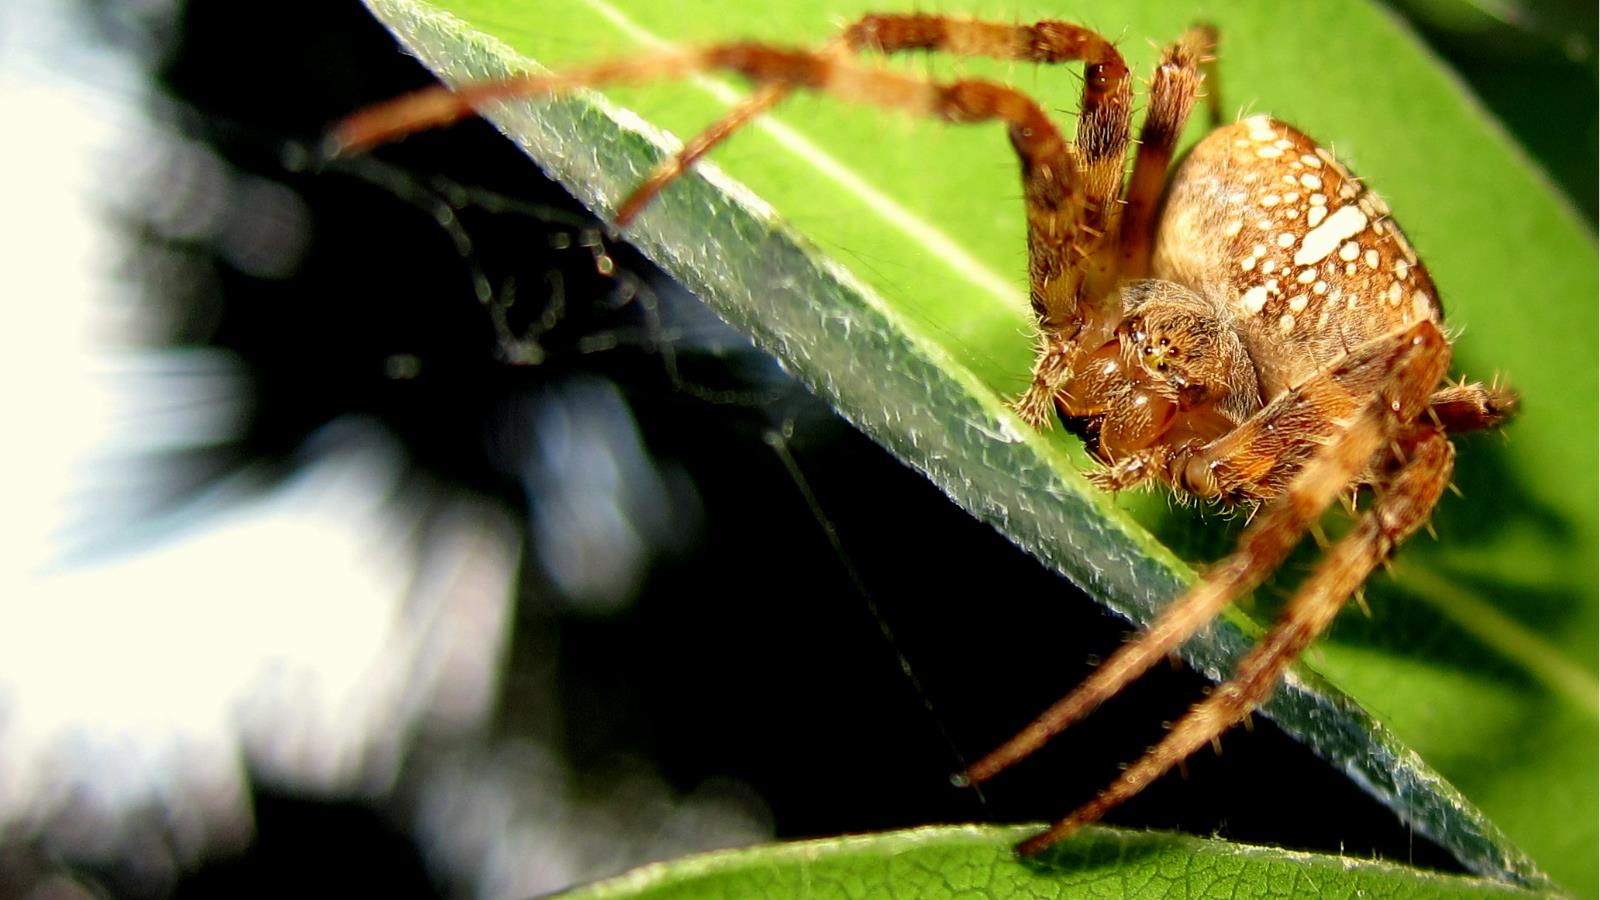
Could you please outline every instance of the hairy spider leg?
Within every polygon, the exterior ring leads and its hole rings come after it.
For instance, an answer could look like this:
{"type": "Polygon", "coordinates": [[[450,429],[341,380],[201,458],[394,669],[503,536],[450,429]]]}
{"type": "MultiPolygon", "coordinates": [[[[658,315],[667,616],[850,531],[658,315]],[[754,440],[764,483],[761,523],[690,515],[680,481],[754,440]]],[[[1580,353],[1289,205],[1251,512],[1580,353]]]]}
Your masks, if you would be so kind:
{"type": "Polygon", "coordinates": [[[1072,154],[1079,167],[1075,184],[1061,184],[1059,172],[1030,173],[1024,159],[1027,213],[1030,301],[1038,320],[1039,346],[1028,389],[1012,405],[1020,416],[1036,428],[1049,426],[1056,394],[1069,376],[1082,344],[1078,337],[1085,331],[1107,330],[1115,324],[1114,289],[1117,283],[1116,231],[1125,170],[1131,112],[1131,81],[1126,63],[1113,44],[1090,28],[1050,19],[1027,25],[987,22],[936,15],[869,15],[845,30],[845,41],[854,48],[890,53],[917,49],[1049,64],[1084,61],[1084,89],[1072,154]]]}
{"type": "MultiPolygon", "coordinates": [[[[1425,524],[1449,482],[1455,450],[1443,431],[1431,424],[1413,424],[1408,435],[1396,442],[1403,449],[1404,459],[1393,458],[1397,466],[1382,483],[1385,488],[1352,531],[1336,544],[1295,595],[1281,618],[1241,662],[1233,678],[1192,708],[1156,746],[1092,800],[1049,829],[1017,845],[1020,853],[1033,854],[1073,835],[1081,826],[1099,820],[1108,810],[1140,792],[1149,783],[1248,716],[1251,710],[1268,697],[1288,666],[1329,627],[1346,602],[1396,546],[1425,524]]],[[[1350,472],[1334,458],[1320,459],[1305,474],[1341,487],[1350,472]]],[[[1399,424],[1368,414],[1354,427],[1380,439],[1399,424]]],[[[1380,411],[1379,403],[1371,405],[1368,412],[1380,411]]]]}
{"type": "Polygon", "coordinates": [[[1107,307],[1117,281],[1116,234],[1129,130],[1131,87],[1127,65],[1111,43],[1091,29],[1057,20],[1020,25],[913,14],[866,16],[844,30],[840,39],[822,51],[791,51],[744,42],[599,64],[554,75],[529,75],[451,90],[436,87],[357,113],[334,130],[335,152],[357,150],[413,131],[448,124],[493,101],[565,92],[580,87],[681,77],[694,71],[723,68],[744,75],[762,86],[758,93],[712,125],[673,160],[662,165],[622,204],[620,219],[627,222],[658,191],[717,144],[794,89],[810,89],[852,101],[898,109],[955,122],[1005,120],[1022,168],[1028,227],[1030,300],[1040,323],[1041,350],[1030,388],[1014,407],[1035,427],[1049,423],[1054,395],[1070,373],[1079,334],[1089,322],[1108,329],[1115,310],[1107,307]],[[972,78],[939,84],[849,65],[837,52],[843,49],[889,53],[920,49],[1046,63],[1085,61],[1085,83],[1075,145],[1068,144],[1035,101],[1008,87],[972,78]]]}
{"type": "MultiPolygon", "coordinates": [[[[930,16],[868,16],[846,32],[845,44],[893,50],[955,46],[969,52],[1049,62],[1087,57],[1089,63],[1077,147],[1068,143],[1035,100],[1009,87],[977,79],[935,83],[850,64],[823,51],[784,50],[751,43],[726,44],[610,62],[550,75],[531,75],[451,89],[436,86],[359,112],[337,126],[332,137],[336,153],[355,151],[420,130],[449,124],[494,101],[566,92],[577,88],[684,77],[697,71],[719,69],[742,74],[765,88],[810,89],[846,100],[957,122],[1004,121],[1022,170],[1028,234],[1030,298],[1040,322],[1041,351],[1030,387],[1015,407],[1035,427],[1048,423],[1056,392],[1069,375],[1079,333],[1091,318],[1109,328],[1114,310],[1106,308],[1114,275],[1114,245],[1108,220],[1120,189],[1127,139],[1130,90],[1126,66],[1113,47],[1096,33],[1067,23],[1043,22],[1033,26],[1000,25],[930,16]],[[1086,277],[1097,266],[1102,278],[1086,277]]],[[[685,151],[692,155],[709,149],[757,113],[761,103],[783,99],[780,92],[757,96],[725,117],[685,151]]]]}
{"type": "MultiPolygon", "coordinates": [[[[1027,26],[992,23],[927,14],[869,14],[843,28],[822,52],[833,57],[869,53],[888,55],[916,50],[1052,64],[1083,60],[1094,68],[1085,88],[1084,108],[1093,112],[1087,121],[1116,121],[1117,103],[1126,104],[1127,67],[1114,47],[1093,31],[1069,23],[1046,21],[1027,26]]],[[[698,135],[672,158],[662,162],[619,206],[616,225],[625,227],[657,194],[721,142],[792,94],[793,84],[768,83],[698,135]]],[[[1120,162],[1126,142],[1125,123],[1119,145],[1115,130],[1089,127],[1087,158],[1103,160],[1090,179],[1090,206],[1105,211],[1120,187],[1121,167],[1109,165],[1109,161],[1120,162]],[[1095,188],[1108,192],[1096,196],[1095,188]]],[[[1104,231],[1104,223],[1089,222],[1089,227],[1104,231]]]]}
{"type": "MultiPolygon", "coordinates": [[[[919,50],[963,56],[1051,64],[1081,61],[1085,63],[1084,87],[1076,134],[1076,154],[1082,170],[1084,210],[1081,229],[1087,236],[1066,244],[1047,217],[1036,224],[1030,215],[1030,249],[1037,240],[1039,252],[1031,252],[1036,274],[1032,279],[1034,309],[1045,322],[1058,325],[1081,317],[1076,283],[1071,279],[1056,285],[1065,272],[1077,272],[1079,265],[1068,253],[1069,248],[1080,258],[1091,257],[1111,229],[1122,189],[1129,132],[1131,85],[1128,67],[1113,44],[1091,29],[1063,21],[1045,20],[1030,24],[1000,23],[930,14],[884,14],[866,16],[843,30],[844,43],[856,52],[898,53],[919,50]]],[[[1100,285],[1100,295],[1112,286],[1100,285]]]]}
{"type": "Polygon", "coordinates": [[[361,110],[340,121],[330,133],[328,149],[335,155],[359,153],[419,131],[443,127],[475,114],[487,104],[522,98],[556,95],[593,85],[639,83],[685,77],[708,67],[699,52],[671,51],[652,55],[600,63],[559,73],[529,74],[449,88],[438,84],[361,110]]]}
{"type": "Polygon", "coordinates": [[[960,778],[980,784],[1027,756],[1148,670],[1211,620],[1233,599],[1259,585],[1282,561],[1325,511],[1364,472],[1369,460],[1388,445],[1394,429],[1380,426],[1390,419],[1413,420],[1428,406],[1429,392],[1444,376],[1449,360],[1448,345],[1434,323],[1425,321],[1405,330],[1371,341],[1352,351],[1340,364],[1279,397],[1226,436],[1180,460],[1181,470],[1200,471],[1218,479],[1217,484],[1235,495],[1251,496],[1267,485],[1279,486],[1265,494],[1274,498],[1242,533],[1237,550],[1211,568],[1188,592],[1165,608],[1146,632],[1121,647],[1072,692],[1010,740],[969,767],[960,778]],[[1291,430],[1311,434],[1316,451],[1309,463],[1284,436],[1291,430]],[[1341,432],[1335,428],[1339,422],[1352,423],[1341,432]],[[1257,485],[1245,490],[1248,478],[1257,485]]]}
{"type": "Polygon", "coordinates": [[[714,148],[757,117],[787,98],[792,91],[792,86],[782,83],[770,83],[763,86],[693,138],[677,153],[659,163],[647,178],[638,184],[619,205],[614,221],[616,228],[626,228],[662,190],[679,178],[714,148]]]}
{"type": "MultiPolygon", "coordinates": [[[[1181,720],[1160,744],[1132,766],[1097,797],[1048,830],[1018,846],[1023,853],[1035,853],[1067,837],[1132,795],[1241,719],[1270,692],[1277,679],[1304,646],[1314,639],[1390,550],[1422,525],[1448,482],[1452,450],[1440,427],[1420,421],[1449,365],[1449,345],[1435,323],[1429,319],[1353,350],[1350,360],[1296,392],[1300,402],[1272,404],[1239,429],[1259,436],[1232,450],[1236,456],[1259,460],[1276,429],[1268,419],[1297,419],[1316,408],[1316,416],[1343,426],[1316,444],[1317,450],[1243,536],[1240,547],[1164,613],[1150,631],[1116,653],[1085,685],[1006,746],[975,764],[968,774],[975,782],[998,772],[1125,685],[1210,620],[1228,600],[1264,579],[1343,491],[1382,461],[1374,479],[1385,489],[1359,523],[1298,592],[1285,615],[1260,646],[1245,657],[1233,680],[1220,687],[1181,720]],[[1410,455],[1396,467],[1388,455],[1398,446],[1410,455]]],[[[1258,473],[1265,482],[1281,478],[1270,470],[1258,473]]]]}
{"type": "Polygon", "coordinates": [[[1137,152],[1119,225],[1117,274],[1120,281],[1149,277],[1156,217],[1174,150],[1190,115],[1202,83],[1206,85],[1213,128],[1220,123],[1220,99],[1215,83],[1214,50],[1218,37],[1216,29],[1208,24],[1193,27],[1164,49],[1149,85],[1147,113],[1141,128],[1137,152]]]}
{"type": "MultiPolygon", "coordinates": [[[[1136,462],[1093,472],[1090,479],[1109,490],[1126,490],[1164,469],[1167,481],[1198,497],[1218,497],[1233,503],[1270,501],[1282,495],[1303,463],[1308,461],[1316,447],[1335,437],[1336,424],[1357,411],[1354,405],[1382,389],[1397,350],[1395,334],[1355,347],[1328,372],[1283,395],[1229,433],[1203,446],[1157,446],[1129,458],[1136,462]]],[[[1517,394],[1505,388],[1465,382],[1434,390],[1422,412],[1426,419],[1450,434],[1498,427],[1516,410],[1517,394]]]]}
{"type": "Polygon", "coordinates": [[[1430,403],[1429,416],[1449,432],[1466,432],[1499,427],[1515,410],[1519,398],[1514,392],[1500,385],[1486,385],[1474,382],[1447,386],[1435,392],[1430,403]]]}
{"type": "MultiPolygon", "coordinates": [[[[818,51],[785,50],[753,43],[736,43],[658,54],[602,64],[551,75],[533,75],[458,88],[433,87],[358,113],[338,125],[333,135],[339,152],[362,149],[412,132],[453,122],[487,103],[520,97],[549,95],[583,87],[678,78],[703,70],[728,70],[761,84],[817,91],[843,100],[905,111],[957,123],[1004,121],[1021,165],[1034,273],[1061,268],[1059,261],[1041,264],[1038,255],[1046,245],[1054,256],[1066,259],[1085,217],[1084,180],[1078,154],[1034,100],[1010,87],[972,78],[936,84],[885,70],[860,67],[818,51]]],[[[1051,286],[1035,281],[1034,296],[1047,294],[1051,286]]]]}
{"type": "Polygon", "coordinates": [[[1049,172],[1030,178],[1024,161],[1027,212],[1030,301],[1038,321],[1038,350],[1028,389],[1011,405],[1033,427],[1044,428],[1051,422],[1055,396],[1069,377],[1084,344],[1079,335],[1110,330],[1118,312],[1114,289],[1119,282],[1116,237],[1131,118],[1131,81],[1127,64],[1111,42],[1090,28],[1054,19],[1021,25],[921,14],[867,16],[845,30],[845,42],[854,49],[890,53],[920,50],[1050,64],[1084,61],[1084,88],[1072,153],[1081,170],[1081,187],[1052,183],[1060,176],[1049,172]],[[1079,209],[1063,209],[1063,199],[1079,209]]]}

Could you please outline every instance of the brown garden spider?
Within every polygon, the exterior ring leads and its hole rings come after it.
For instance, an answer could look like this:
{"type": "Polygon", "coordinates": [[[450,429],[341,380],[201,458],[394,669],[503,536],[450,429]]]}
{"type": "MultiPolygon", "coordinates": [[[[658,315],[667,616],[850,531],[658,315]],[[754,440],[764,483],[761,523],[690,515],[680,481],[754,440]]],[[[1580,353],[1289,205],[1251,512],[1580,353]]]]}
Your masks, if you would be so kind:
{"type": "Polygon", "coordinates": [[[1021,164],[1028,238],[1030,299],[1037,320],[1038,350],[1030,385],[1014,407],[1029,424],[1045,428],[1053,411],[1084,437],[1102,467],[1090,477],[1112,491],[1157,482],[1185,495],[1227,504],[1260,506],[1235,550],[1064,700],[961,776],[980,783],[1021,759],[1146,671],[1273,571],[1333,502],[1369,485],[1374,497],[1229,680],[1192,708],[1157,745],[1087,804],[1019,848],[1036,853],[1092,822],[1248,715],[1392,550],[1426,522],[1450,478],[1454,451],[1447,434],[1498,426],[1516,404],[1511,391],[1475,383],[1444,384],[1451,353],[1432,281],[1382,201],[1308,135],[1265,115],[1217,126],[1219,103],[1211,96],[1212,130],[1168,178],[1174,148],[1211,64],[1214,30],[1194,27],[1165,49],[1150,83],[1148,109],[1126,186],[1132,95],[1129,69],[1112,43],[1086,27],[1052,21],[1017,26],[918,13],[864,16],[819,52],[742,42],[646,55],[551,75],[533,75],[450,90],[434,88],[358,113],[340,126],[334,140],[348,151],[468,116],[485,103],[603,84],[656,80],[720,68],[749,77],[760,89],[642,183],[619,207],[619,226],[716,144],[797,88],[955,122],[1002,122],[1021,164]],[[1084,62],[1086,76],[1075,142],[1068,142],[1037,102],[1013,88],[973,78],[938,83],[862,65],[854,57],[915,50],[1043,63],[1084,62]]]}

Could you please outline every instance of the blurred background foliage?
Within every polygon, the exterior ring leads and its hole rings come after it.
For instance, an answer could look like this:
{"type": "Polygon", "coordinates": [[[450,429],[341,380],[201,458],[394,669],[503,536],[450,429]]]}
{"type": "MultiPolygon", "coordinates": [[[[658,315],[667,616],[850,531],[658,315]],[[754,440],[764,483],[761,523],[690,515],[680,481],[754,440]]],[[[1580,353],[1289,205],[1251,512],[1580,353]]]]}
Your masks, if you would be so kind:
{"type": "Polygon", "coordinates": [[[1416,27],[1419,33],[1463,79],[1551,177],[1593,226],[1597,212],[1596,111],[1597,105],[1596,6],[1577,2],[1536,3],[1507,0],[1399,0],[1390,5],[1416,27]]]}
{"type": "MultiPolygon", "coordinates": [[[[301,888],[314,870],[325,887],[421,896],[532,894],[711,846],[951,821],[1049,818],[1144,748],[1150,723],[1177,715],[1205,686],[1188,671],[1160,671],[1136,685],[1018,781],[984,799],[946,787],[945,776],[1080,677],[1060,660],[1092,660],[1118,646],[1126,627],[1091,603],[1059,603],[1066,586],[842,423],[539,175],[515,149],[480,122],[417,138],[372,157],[319,167],[311,154],[323,129],[344,113],[428,82],[356,2],[294,0],[247,13],[225,2],[35,2],[0,11],[6,103],[24,114],[7,174],[50,205],[43,165],[87,122],[104,141],[66,181],[104,234],[85,298],[56,270],[17,301],[31,309],[11,338],[43,341],[74,302],[94,318],[91,365],[116,384],[104,408],[73,404],[44,350],[11,383],[67,420],[116,419],[111,442],[63,450],[64,430],[24,420],[19,431],[46,453],[122,460],[115,477],[71,486],[72,525],[55,530],[49,553],[100,572],[86,618],[38,629],[41,659],[69,661],[33,679],[9,669],[0,687],[0,893],[158,895],[301,888]],[[177,606],[161,578],[117,567],[188,548],[169,562],[197,601],[177,606]],[[47,729],[17,711],[70,680],[84,686],[47,729]],[[146,694],[137,730],[93,702],[122,692],[146,694]],[[264,511],[315,529],[240,530],[264,511]],[[179,695],[209,687],[207,706],[179,695]]],[[[1596,25],[1593,5],[1420,1],[1395,4],[1516,136],[1593,225],[1596,213],[1596,25]]],[[[1452,862],[1266,722],[1116,812],[1111,821],[1451,868],[1452,862]],[[1287,783],[1321,816],[1285,818],[1274,785],[1287,783]]],[[[7,223],[10,252],[55,240],[22,203],[7,223]]],[[[13,529],[43,528],[18,502],[13,529]]]]}

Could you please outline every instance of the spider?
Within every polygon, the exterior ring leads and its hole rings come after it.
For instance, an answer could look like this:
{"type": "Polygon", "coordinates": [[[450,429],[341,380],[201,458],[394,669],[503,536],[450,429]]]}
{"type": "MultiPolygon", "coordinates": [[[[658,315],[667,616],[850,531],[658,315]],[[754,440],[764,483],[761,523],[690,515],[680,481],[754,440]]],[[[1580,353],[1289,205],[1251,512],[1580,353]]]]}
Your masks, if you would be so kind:
{"type": "Polygon", "coordinates": [[[1244,719],[1396,546],[1425,524],[1450,480],[1454,453],[1448,434],[1497,427],[1511,415],[1518,398],[1502,386],[1446,381],[1451,352],[1434,283],[1382,200],[1323,147],[1293,126],[1263,114],[1222,125],[1217,94],[1208,97],[1212,129],[1170,173],[1176,143],[1214,66],[1215,29],[1196,25],[1163,49],[1149,86],[1147,108],[1129,173],[1132,73],[1113,44],[1089,28],[1057,20],[1018,25],[925,14],[883,14],[859,18],[819,51],[741,42],[650,54],[552,74],[427,90],[357,113],[338,127],[332,141],[345,152],[453,121],[492,101],[726,69],[757,84],[756,92],[661,166],[619,205],[619,227],[716,145],[796,89],[959,123],[1001,123],[1020,162],[1027,229],[1030,299],[1037,324],[1037,353],[1029,386],[1013,407],[1031,426],[1047,428],[1053,413],[1083,438],[1101,466],[1090,479],[1111,491],[1161,483],[1183,496],[1253,509],[1235,549],[1071,693],[1006,743],[957,776],[964,783],[984,782],[1023,758],[1127,685],[1272,573],[1332,504],[1368,486],[1373,497],[1233,675],[1172,726],[1163,740],[1087,803],[1018,848],[1034,854],[1075,833],[1244,719]],[[1085,82],[1074,142],[1067,139],[1035,100],[1014,88],[976,78],[934,82],[861,64],[860,55],[927,51],[1040,63],[1083,62],[1085,82]]]}

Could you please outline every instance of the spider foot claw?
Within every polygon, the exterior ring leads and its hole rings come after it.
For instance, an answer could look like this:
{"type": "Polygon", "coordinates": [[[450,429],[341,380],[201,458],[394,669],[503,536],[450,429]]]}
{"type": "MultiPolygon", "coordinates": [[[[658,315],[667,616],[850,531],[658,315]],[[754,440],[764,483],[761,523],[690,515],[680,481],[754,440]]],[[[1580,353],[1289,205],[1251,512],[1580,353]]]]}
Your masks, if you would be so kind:
{"type": "Polygon", "coordinates": [[[1030,426],[1039,431],[1047,431],[1051,427],[1054,404],[1049,390],[1036,382],[1022,395],[1008,404],[1011,409],[1030,426]]]}
{"type": "Polygon", "coordinates": [[[1133,456],[1120,459],[1106,466],[1087,473],[1086,477],[1095,487],[1108,492],[1118,492],[1137,487],[1152,477],[1152,472],[1147,460],[1140,456],[1133,456]]]}

